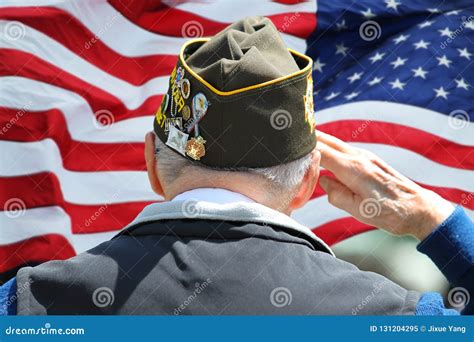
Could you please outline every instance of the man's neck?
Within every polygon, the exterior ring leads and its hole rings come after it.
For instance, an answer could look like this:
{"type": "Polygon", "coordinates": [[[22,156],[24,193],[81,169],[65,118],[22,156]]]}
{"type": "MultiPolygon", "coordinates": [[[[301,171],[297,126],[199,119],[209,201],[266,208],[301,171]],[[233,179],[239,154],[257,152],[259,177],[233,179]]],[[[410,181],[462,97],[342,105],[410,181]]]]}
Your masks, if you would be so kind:
{"type": "Polygon", "coordinates": [[[193,200],[202,201],[220,204],[224,204],[240,202],[252,203],[256,202],[244,195],[236,192],[225,189],[219,188],[198,188],[186,191],[175,196],[171,201],[180,201],[193,200]]]}

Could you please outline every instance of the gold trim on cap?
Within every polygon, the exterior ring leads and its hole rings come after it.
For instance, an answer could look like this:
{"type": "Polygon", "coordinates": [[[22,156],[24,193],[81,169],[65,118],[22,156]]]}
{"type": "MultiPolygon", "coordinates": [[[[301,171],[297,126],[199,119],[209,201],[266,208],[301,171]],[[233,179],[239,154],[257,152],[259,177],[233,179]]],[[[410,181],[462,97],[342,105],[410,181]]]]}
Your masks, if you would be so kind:
{"type": "Polygon", "coordinates": [[[243,92],[250,90],[259,88],[279,82],[305,73],[311,69],[313,63],[312,58],[308,56],[300,53],[292,49],[288,48],[288,50],[290,53],[308,61],[308,65],[304,68],[294,73],[261,83],[230,91],[225,92],[217,89],[210,84],[200,76],[191,69],[186,63],[183,57],[184,50],[193,43],[200,42],[206,42],[211,38],[199,38],[197,39],[190,40],[184,43],[180,51],[179,57],[182,64],[186,70],[209,89],[216,94],[222,96],[228,96],[243,92]]]}

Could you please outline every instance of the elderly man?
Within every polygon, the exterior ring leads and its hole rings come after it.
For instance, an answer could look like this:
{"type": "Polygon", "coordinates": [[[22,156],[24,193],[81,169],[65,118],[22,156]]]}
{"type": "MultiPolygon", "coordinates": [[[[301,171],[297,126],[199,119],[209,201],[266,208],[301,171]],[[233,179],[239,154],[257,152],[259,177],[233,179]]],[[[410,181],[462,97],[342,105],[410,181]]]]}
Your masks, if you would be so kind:
{"type": "MultiPolygon", "coordinates": [[[[378,274],[361,271],[354,266],[335,257],[329,247],[309,230],[291,219],[289,215],[309,200],[318,181],[320,165],[332,172],[335,177],[321,177],[319,181],[328,194],[330,202],[360,220],[398,235],[411,234],[421,240],[419,250],[429,255],[455,287],[463,288],[468,296],[474,289],[474,261],[473,224],[460,207],[456,208],[436,194],[420,187],[368,152],[354,148],[315,129],[313,118],[311,59],[286,47],[271,22],[264,18],[250,18],[232,25],[211,39],[192,40],[184,45],[170,79],[169,88],[154,119],[154,131],[146,135],[145,155],[151,188],[166,200],[146,207],[133,222],[111,240],[66,261],[52,261],[33,268],[22,268],[14,279],[1,288],[4,313],[27,315],[50,314],[316,314],[338,315],[367,314],[373,315],[456,314],[454,310],[445,308],[440,294],[422,294],[404,289],[378,274]],[[369,219],[360,213],[366,204],[378,205],[381,213],[369,219]]],[[[473,313],[474,306],[466,302],[464,313],[473,313]]]]}

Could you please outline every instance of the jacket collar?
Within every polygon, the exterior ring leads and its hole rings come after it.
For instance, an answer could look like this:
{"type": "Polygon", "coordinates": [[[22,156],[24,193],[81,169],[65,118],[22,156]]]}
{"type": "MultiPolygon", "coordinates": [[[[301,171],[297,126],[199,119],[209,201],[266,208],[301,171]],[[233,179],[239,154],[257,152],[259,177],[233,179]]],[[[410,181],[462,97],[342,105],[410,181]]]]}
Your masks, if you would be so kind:
{"type": "Polygon", "coordinates": [[[162,220],[183,219],[215,220],[233,222],[242,222],[257,223],[265,225],[276,226],[293,232],[303,236],[318,245],[324,250],[334,256],[334,254],[328,245],[318,237],[308,228],[300,224],[288,216],[258,203],[240,202],[224,203],[215,203],[192,199],[178,200],[149,204],[125,229],[144,223],[162,220]]]}

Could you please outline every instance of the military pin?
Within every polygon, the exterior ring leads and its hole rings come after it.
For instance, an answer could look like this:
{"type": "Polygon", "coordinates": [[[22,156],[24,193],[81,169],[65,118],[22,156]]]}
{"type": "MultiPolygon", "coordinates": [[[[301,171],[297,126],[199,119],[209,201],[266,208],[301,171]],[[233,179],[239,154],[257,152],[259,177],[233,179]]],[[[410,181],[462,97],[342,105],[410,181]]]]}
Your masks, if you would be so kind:
{"type": "Polygon", "coordinates": [[[187,79],[183,79],[181,83],[181,93],[184,99],[188,99],[190,94],[190,81],[187,79]]]}
{"type": "Polygon", "coordinates": [[[207,142],[200,136],[196,137],[198,138],[192,138],[187,142],[186,147],[186,154],[190,157],[195,160],[200,160],[204,155],[205,157],[205,148],[204,144],[207,142]]]}
{"type": "Polygon", "coordinates": [[[186,104],[183,108],[182,113],[183,118],[186,122],[187,121],[190,119],[191,113],[190,107],[187,105],[186,104]]]}
{"type": "Polygon", "coordinates": [[[169,96],[167,93],[163,96],[160,108],[161,113],[165,113],[167,109],[169,102],[169,96]]]}
{"type": "Polygon", "coordinates": [[[166,146],[167,145],[175,150],[184,156],[186,155],[187,142],[189,135],[181,131],[172,125],[169,125],[169,131],[168,138],[166,142],[166,146]]]}

